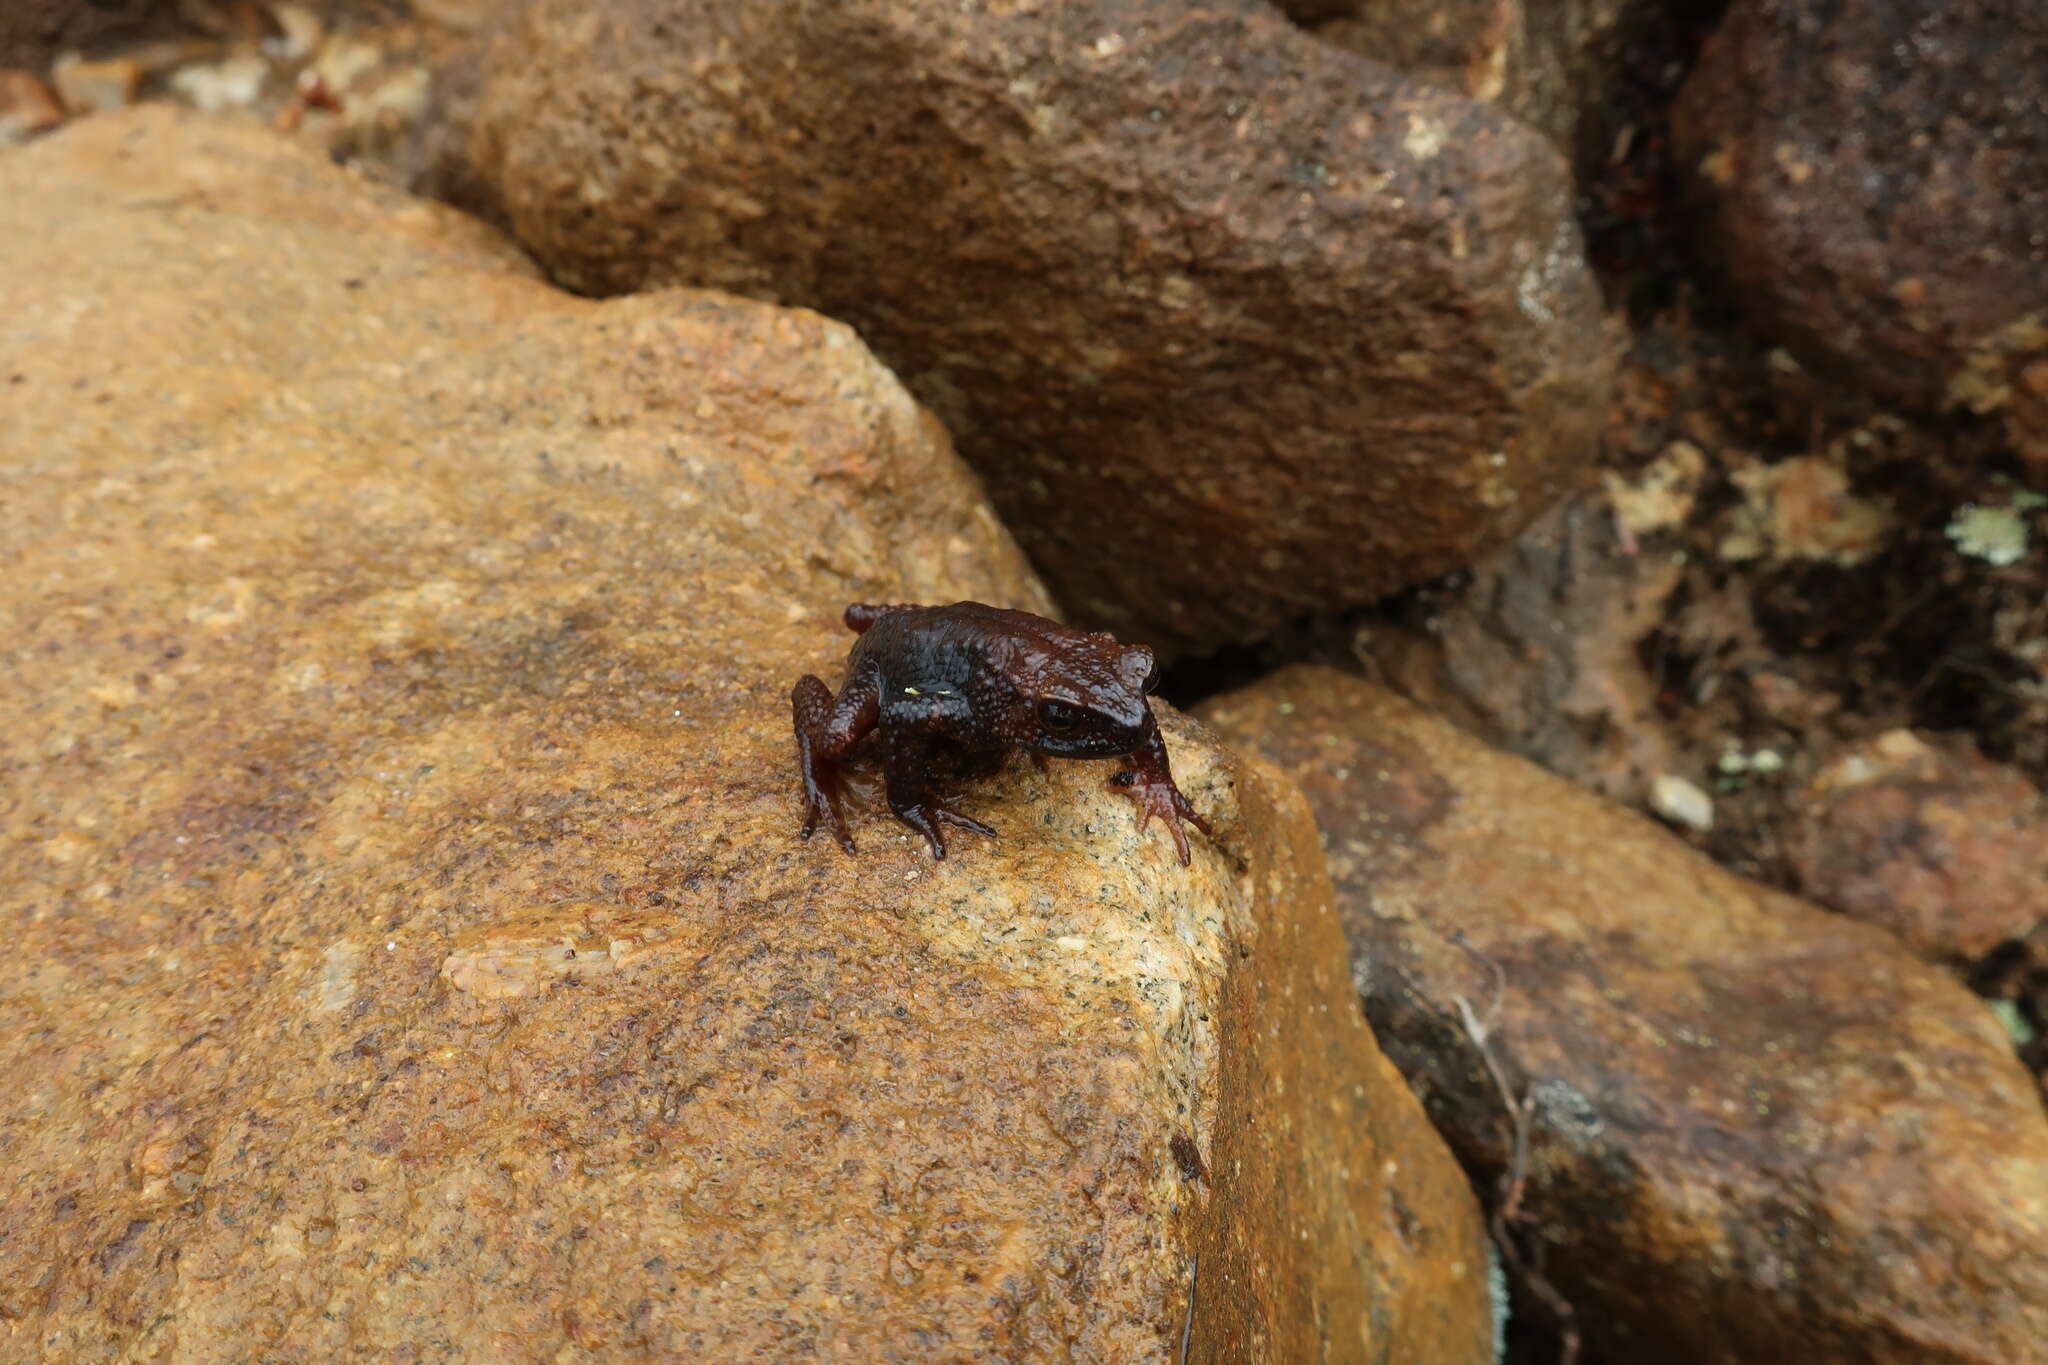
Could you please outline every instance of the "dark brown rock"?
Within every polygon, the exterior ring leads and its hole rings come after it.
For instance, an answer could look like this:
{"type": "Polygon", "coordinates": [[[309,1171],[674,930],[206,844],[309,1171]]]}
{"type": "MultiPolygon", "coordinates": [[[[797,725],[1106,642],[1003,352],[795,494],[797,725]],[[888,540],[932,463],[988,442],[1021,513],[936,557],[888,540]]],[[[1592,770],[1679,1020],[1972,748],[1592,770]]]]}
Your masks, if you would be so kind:
{"type": "Polygon", "coordinates": [[[946,423],[1063,603],[1089,618],[1175,645],[1257,636],[1293,614],[1369,599],[1452,568],[1538,512],[1594,447],[1610,369],[1561,157],[1511,118],[1316,42],[1251,0],[1188,9],[1177,0],[1096,0],[965,7],[944,0],[704,5],[683,0],[538,0],[517,9],[451,87],[434,183],[507,223],[559,280],[604,294],[686,281],[816,308],[853,323],[946,423]]]}
{"type": "Polygon", "coordinates": [[[1046,600],[936,424],[842,324],[708,292],[663,291],[597,304],[546,287],[508,242],[452,211],[385,191],[264,133],[152,107],[92,118],[0,157],[7,300],[0,657],[0,1068],[0,1358],[217,1360],[973,1358],[1174,1361],[1192,1310],[1192,1339],[1247,1360],[1488,1359],[1480,1231],[1464,1179],[1372,1041],[1357,1008],[1312,824],[1298,790],[1172,713],[1164,717],[1180,783],[1219,831],[1183,870],[1159,828],[1141,834],[1102,764],[1021,765],[977,783],[962,804],[1003,831],[935,864],[883,814],[858,818],[861,857],[800,839],[787,687],[844,655],[847,598],[1046,600]]]}
{"type": "Polygon", "coordinates": [[[1787,848],[1805,894],[1827,906],[1889,929],[1927,957],[1973,960],[2008,940],[2022,939],[2048,918],[2048,804],[2022,773],[1974,754],[1934,748],[1906,731],[1893,731],[1834,755],[1804,791],[1787,848]]]}
{"type": "Polygon", "coordinates": [[[1822,371],[1898,403],[1923,408],[2004,406],[1994,391],[2048,349],[2048,121],[2048,8],[2029,0],[1738,0],[1704,50],[1674,112],[1674,145],[1700,210],[1702,235],[1753,325],[1822,371]]]}
{"type": "Polygon", "coordinates": [[[2048,1358],[2048,1123],[2034,1087],[1984,1003],[1883,933],[1728,874],[1653,825],[1522,761],[1493,751],[1377,687],[1333,670],[1298,668],[1203,708],[1206,718],[1301,781],[1321,822],[1372,1026],[1469,1168],[1497,1179],[1509,1163],[1511,1123],[1474,1038],[1482,1032],[1513,1093],[1532,1113],[1521,1225],[1602,1360],[1691,1362],[2037,1362],[2048,1358]]]}

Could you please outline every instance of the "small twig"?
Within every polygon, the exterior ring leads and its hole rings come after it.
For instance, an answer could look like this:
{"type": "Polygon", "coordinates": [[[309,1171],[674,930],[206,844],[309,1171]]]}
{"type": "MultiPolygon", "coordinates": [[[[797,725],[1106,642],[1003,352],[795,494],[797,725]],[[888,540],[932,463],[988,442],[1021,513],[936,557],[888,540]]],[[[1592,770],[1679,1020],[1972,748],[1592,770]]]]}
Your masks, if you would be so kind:
{"type": "Polygon", "coordinates": [[[1479,1053],[1511,1123],[1511,1146],[1508,1162],[1501,1175],[1495,1206],[1488,1227],[1503,1259],[1523,1287],[1540,1299],[1553,1314],[1560,1339],[1558,1365],[1575,1365],[1582,1345],[1574,1307],[1532,1261],[1524,1258],[1511,1228],[1522,1216],[1521,1204],[1526,1187],[1533,1106],[1527,1092],[1518,1099],[1491,1044],[1492,1029],[1504,1001],[1507,984],[1505,969],[1458,933],[1451,940],[1491,971],[1495,978],[1495,996],[1483,1019],[1462,995],[1453,998],[1465,1032],[1479,1053]]]}
{"type": "Polygon", "coordinates": [[[1558,1365],[1575,1365],[1581,1349],[1581,1339],[1573,1306],[1536,1267],[1523,1260],[1500,1212],[1496,1212],[1489,1225],[1504,1260],[1526,1289],[1540,1299],[1553,1314],[1559,1337],[1558,1365]]]}
{"type": "Polygon", "coordinates": [[[1633,526],[1627,519],[1618,505],[1614,505],[1612,511],[1614,531],[1618,550],[1623,557],[1634,558],[1639,554],[1639,543],[1633,526]]]}
{"type": "Polygon", "coordinates": [[[1489,1043],[1488,1026],[1479,1020],[1463,996],[1453,998],[1468,1036],[1478,1050],[1511,1122],[1511,1150],[1503,1181],[1497,1215],[1511,1222],[1519,1216],[1526,1171],[1530,1124],[1528,1097],[1516,1098],[1489,1043]]]}
{"type": "Polygon", "coordinates": [[[1906,598],[1904,603],[1893,609],[1879,624],[1868,631],[1852,646],[1851,650],[1860,650],[1874,643],[1880,643],[1890,636],[1891,632],[1909,616],[1918,611],[1943,586],[1938,578],[1931,580],[1906,598]]]}
{"type": "Polygon", "coordinates": [[[1494,998],[1488,1009],[1480,1036],[1475,1040],[1483,1049],[1504,1002],[1508,984],[1505,970],[1494,960],[1475,946],[1458,930],[1451,935],[1451,941],[1489,971],[1494,977],[1494,998]]]}
{"type": "Polygon", "coordinates": [[[1953,650],[1936,658],[1907,695],[1908,705],[1917,703],[1926,691],[1943,672],[1952,672],[1976,679],[2012,697],[2023,696],[2008,681],[1982,668],[1957,657],[1953,650]]]}

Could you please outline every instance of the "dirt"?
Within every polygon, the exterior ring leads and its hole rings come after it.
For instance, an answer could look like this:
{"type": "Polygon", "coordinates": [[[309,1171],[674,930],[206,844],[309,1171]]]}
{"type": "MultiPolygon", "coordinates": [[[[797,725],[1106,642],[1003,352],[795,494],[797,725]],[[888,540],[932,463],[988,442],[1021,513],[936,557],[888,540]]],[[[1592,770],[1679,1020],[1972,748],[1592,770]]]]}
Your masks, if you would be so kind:
{"type": "MultiPolygon", "coordinates": [[[[1786,759],[1783,775],[1838,745],[1902,727],[1947,736],[2048,779],[2048,567],[2037,554],[2003,565],[1959,542],[1967,508],[1989,509],[2036,541],[2048,532],[2048,517],[2022,487],[1999,430],[1964,418],[1942,427],[1913,424],[1843,399],[1692,315],[1689,296],[1638,332],[1610,461],[1620,471],[1642,470],[1674,439],[1692,439],[1708,456],[1708,475],[1690,518],[1644,544],[1644,553],[1684,554],[1686,570],[1661,626],[1637,643],[1659,682],[1662,721],[1700,751],[1734,744],[1745,755],[1768,750],[1786,759]],[[1890,513],[1891,531],[1861,563],[1794,544],[1746,560],[1728,557],[1729,521],[1745,502],[1737,481],[1758,463],[1780,465],[1818,450],[1846,474],[1851,490],[1890,513]]],[[[1793,787],[1730,764],[1715,785],[1721,815],[1708,851],[1749,874],[1784,883],[1789,875],[1774,833],[1784,822],[1793,787]]]]}
{"type": "MultiPolygon", "coordinates": [[[[1774,772],[1716,762],[1716,830],[1702,842],[1725,865],[1783,886],[1796,885],[1778,834],[1795,822],[1799,772],[1833,749],[1901,727],[1945,738],[2048,783],[2048,557],[2036,552],[2007,565],[1969,529],[2020,530],[2037,547],[2048,535],[2048,510],[2023,483],[2027,470],[2004,425],[1960,409],[1937,421],[1907,419],[1847,385],[1823,381],[1746,335],[1685,229],[1668,154],[1668,109],[1712,16],[1665,33],[1666,59],[1637,89],[1645,104],[1633,151],[1586,188],[1584,221],[1610,304],[1630,317],[1630,342],[1602,465],[1625,480],[1637,477],[1678,439],[1704,452],[1707,471],[1683,523],[1643,541],[1642,552],[1683,556],[1684,573],[1659,626],[1636,643],[1659,682],[1660,722],[1679,745],[1698,753],[1776,754],[1784,763],[1774,772]],[[1850,495],[1883,511],[1889,523],[1868,555],[1823,552],[1811,536],[1745,560],[1725,553],[1756,471],[1816,457],[1843,475],[1850,495]]],[[[1789,482],[1773,490],[1779,507],[1800,490],[1789,482]]]]}
{"type": "MultiPolygon", "coordinates": [[[[431,69],[445,60],[475,21],[457,0],[422,7],[416,16],[394,0],[363,0],[359,3],[245,3],[214,7],[195,3],[178,18],[169,6],[135,6],[151,23],[130,16],[108,27],[52,29],[49,41],[15,48],[13,58],[22,68],[2,73],[12,81],[48,83],[64,96],[74,117],[137,103],[165,102],[260,122],[382,182],[400,182],[399,158],[425,108],[431,69]]],[[[13,132],[0,120],[0,146],[61,126],[62,118],[13,132]]]]}

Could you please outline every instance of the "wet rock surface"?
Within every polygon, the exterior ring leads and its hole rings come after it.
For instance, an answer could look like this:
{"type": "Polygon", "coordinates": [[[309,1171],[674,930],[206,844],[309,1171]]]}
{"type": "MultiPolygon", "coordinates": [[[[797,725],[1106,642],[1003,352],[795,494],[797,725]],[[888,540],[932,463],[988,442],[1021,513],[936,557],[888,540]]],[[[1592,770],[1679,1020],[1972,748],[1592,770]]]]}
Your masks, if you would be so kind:
{"type": "Polygon", "coordinates": [[[1246,1360],[1488,1359],[1483,1263],[1471,1193],[1359,1018],[1307,813],[1293,787],[1169,713],[1177,776],[1220,833],[1186,872],[1095,764],[1013,765],[962,800],[1004,833],[935,864],[866,797],[860,859],[799,840],[786,688],[843,656],[842,602],[965,596],[1036,608],[1047,600],[933,421],[841,324],[715,294],[668,290],[600,304],[555,292],[493,231],[370,184],[265,134],[159,108],[93,118],[0,156],[0,214],[10,305],[0,351],[7,401],[0,775],[0,1061],[14,1081],[0,1107],[0,1354],[38,1359],[659,1356],[1175,1360],[1183,1336],[1246,1360]]]}
{"type": "Polygon", "coordinates": [[[1558,154],[1512,118],[1320,43],[1257,3],[1188,7],[1159,0],[969,7],[937,3],[695,5],[665,0],[520,5],[447,84],[427,183],[505,223],[570,288],[602,293],[684,282],[815,307],[852,323],[945,423],[1063,603],[1083,617],[1174,646],[1253,637],[1301,611],[1363,601],[1451,568],[1536,513],[1590,455],[1611,368],[1558,154]]]}
{"type": "Polygon", "coordinates": [[[1981,413],[2008,408],[2014,381],[2048,351],[2048,154],[2048,14],[2031,0],[1737,0],[1704,50],[1673,113],[1678,166],[1690,183],[1705,240],[1750,322],[1811,364],[1889,401],[1928,410],[1958,405],[1981,413]]]}
{"type": "Polygon", "coordinates": [[[1531,1116],[1517,1225],[1576,1312],[1591,1353],[1608,1360],[2039,1361],[2048,1323],[2048,1118],[1988,1009],[1885,934],[1727,874],[1648,823],[1519,760],[1492,751],[1378,687],[1332,670],[1301,668],[1203,707],[1205,718],[1300,781],[1320,819],[1374,1030],[1468,1166],[1492,1183],[1510,1167],[1513,1124],[1475,1038],[1482,1036],[1513,1097],[1531,1116]]]}

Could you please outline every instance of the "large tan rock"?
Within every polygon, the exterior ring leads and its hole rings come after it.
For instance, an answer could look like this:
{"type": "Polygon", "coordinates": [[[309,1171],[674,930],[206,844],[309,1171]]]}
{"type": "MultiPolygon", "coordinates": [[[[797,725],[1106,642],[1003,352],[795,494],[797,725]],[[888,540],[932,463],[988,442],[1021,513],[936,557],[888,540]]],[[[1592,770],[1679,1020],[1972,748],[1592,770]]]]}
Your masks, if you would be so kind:
{"type": "Polygon", "coordinates": [[[1372,1026],[1470,1168],[1498,1177],[1509,1165],[1512,1124],[1474,1036],[1482,1034],[1514,1097],[1532,1116],[1520,1224],[1602,1360],[1687,1362],[2039,1362],[2048,1359],[2048,1118],[1998,1024],[1980,1001],[1884,933],[1727,874],[1649,822],[1470,738],[1374,685],[1329,669],[1294,668],[1203,709],[1226,734],[1275,760],[1302,784],[1322,824],[1372,1026]]]}
{"type": "Polygon", "coordinates": [[[502,238],[446,209],[405,200],[258,133],[153,109],[92,119],[0,158],[4,272],[0,692],[0,1049],[0,1358],[53,1360],[1074,1359],[1172,1361],[1183,1337],[1243,1360],[1485,1360],[1484,1264],[1471,1192],[1359,1017],[1309,817],[1294,788],[1168,716],[1180,782],[1220,832],[1186,871],[1094,764],[1018,765],[962,802],[1004,832],[936,865],[886,817],[861,818],[862,856],[799,839],[787,686],[843,655],[845,599],[977,597],[1031,607],[1045,598],[935,424],[841,324],[713,294],[669,292],[598,304],[544,286],[502,238]]]}
{"type": "Polygon", "coordinates": [[[1319,43],[1255,0],[1187,7],[1179,0],[1030,0],[1015,4],[535,0],[513,8],[448,96],[433,183],[506,223],[560,281],[599,294],[684,282],[815,307],[852,323],[947,425],[1062,602],[1081,615],[1172,645],[1250,638],[1304,611],[1361,602],[1456,567],[1539,511],[1594,450],[1611,369],[1561,157],[1510,117],[1319,43]]]}

